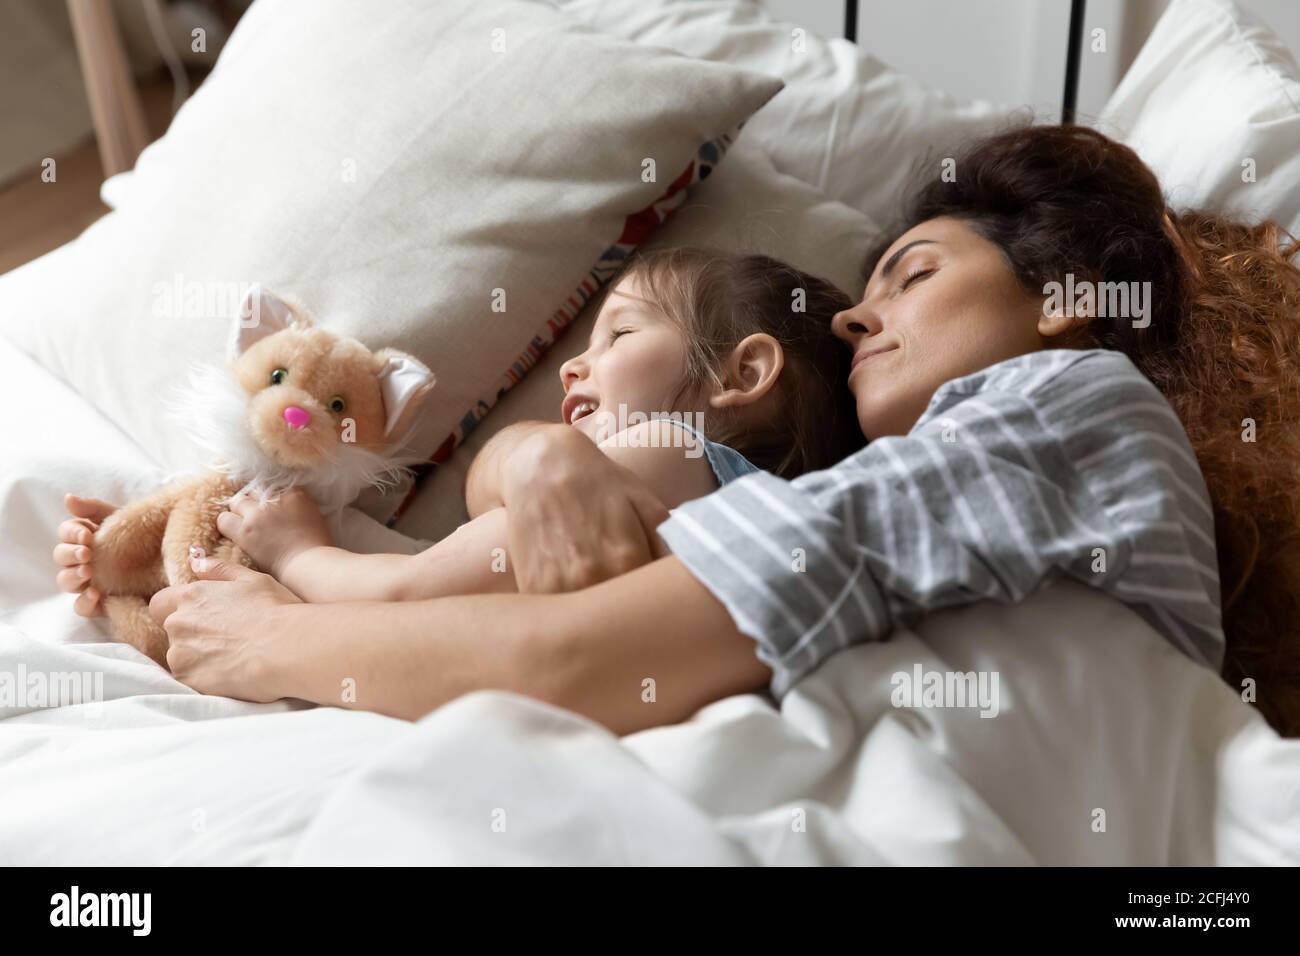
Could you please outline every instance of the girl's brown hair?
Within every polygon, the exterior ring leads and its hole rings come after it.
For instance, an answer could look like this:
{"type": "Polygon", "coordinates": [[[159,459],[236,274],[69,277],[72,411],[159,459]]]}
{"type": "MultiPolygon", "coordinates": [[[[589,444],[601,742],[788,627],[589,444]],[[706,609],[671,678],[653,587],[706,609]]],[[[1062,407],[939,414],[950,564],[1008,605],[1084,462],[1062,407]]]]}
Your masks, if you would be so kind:
{"type": "Polygon", "coordinates": [[[743,255],[692,246],[635,253],[606,288],[610,289],[626,278],[635,277],[646,300],[682,329],[687,346],[683,393],[709,390],[721,384],[720,371],[736,346],[750,334],[768,333],[783,347],[784,367],[774,387],[778,398],[776,416],[758,427],[741,425],[722,412],[704,417],[705,436],[736,449],[758,467],[786,478],[831,466],[864,445],[847,379],[851,360],[850,348],[832,334],[831,321],[836,313],[853,306],[848,296],[830,283],[763,255],[743,255]]]}
{"type": "MultiPolygon", "coordinates": [[[[1066,125],[1022,128],[979,140],[956,159],[955,182],[930,181],[914,195],[897,234],[938,216],[957,218],[1000,247],[1023,287],[1034,295],[1072,272],[1077,280],[1151,282],[1149,323],[1144,329],[1116,316],[1091,319],[1074,345],[1122,351],[1160,389],[1181,419],[1201,466],[1214,508],[1227,649],[1223,676],[1237,691],[1254,682],[1259,710],[1280,733],[1300,736],[1300,272],[1294,262],[1300,243],[1272,222],[1249,224],[1202,212],[1175,213],[1168,209],[1156,177],[1131,149],[1087,128],[1066,125]]],[[[889,243],[871,252],[866,267],[870,271],[889,243]]]]}

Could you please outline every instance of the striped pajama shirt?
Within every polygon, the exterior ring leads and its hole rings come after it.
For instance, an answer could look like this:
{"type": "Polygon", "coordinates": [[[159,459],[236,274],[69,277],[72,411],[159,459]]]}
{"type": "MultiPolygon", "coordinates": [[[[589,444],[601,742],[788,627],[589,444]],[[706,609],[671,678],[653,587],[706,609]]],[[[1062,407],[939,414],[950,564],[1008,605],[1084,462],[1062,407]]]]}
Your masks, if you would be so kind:
{"type": "Polygon", "coordinates": [[[941,386],[908,436],[880,438],[834,467],[789,481],[764,473],[747,476],[674,510],[658,532],[677,557],[725,605],[740,630],[756,640],[758,657],[773,669],[772,692],[778,698],[835,651],[856,643],[886,638],[896,626],[911,624],[930,611],[988,600],[1017,603],[1052,577],[1068,577],[1105,591],[1129,606],[1188,657],[1219,670],[1224,652],[1213,516],[1206,486],[1183,428],[1166,400],[1122,353],[1096,349],[1043,351],[1021,356],[941,386]]]}

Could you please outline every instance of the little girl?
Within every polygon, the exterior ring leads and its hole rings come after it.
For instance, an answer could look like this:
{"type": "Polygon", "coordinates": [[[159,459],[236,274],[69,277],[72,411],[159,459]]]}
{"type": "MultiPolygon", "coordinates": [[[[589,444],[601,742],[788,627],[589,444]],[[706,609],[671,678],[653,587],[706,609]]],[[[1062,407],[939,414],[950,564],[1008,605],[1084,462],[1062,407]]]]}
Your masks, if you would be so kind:
{"type": "MultiPolygon", "coordinates": [[[[682,248],[634,255],[607,288],[586,350],[560,367],[565,393],[560,418],[595,442],[608,456],[637,475],[668,509],[712,492],[725,483],[760,469],[788,478],[833,465],[860,447],[863,441],[846,381],[852,355],[832,334],[831,318],[853,303],[833,285],[764,256],[742,256],[704,249],[682,248]]],[[[506,509],[488,509],[436,544],[416,555],[356,554],[334,546],[316,503],[300,489],[265,505],[239,498],[218,520],[219,530],[304,601],[417,600],[452,595],[516,590],[506,551],[506,509]]],[[[69,499],[75,518],[60,526],[59,586],[66,591],[83,591],[90,576],[92,531],[103,513],[82,514],[92,503],[69,499]]],[[[81,613],[96,614],[99,596],[88,591],[77,603],[81,613]]]]}

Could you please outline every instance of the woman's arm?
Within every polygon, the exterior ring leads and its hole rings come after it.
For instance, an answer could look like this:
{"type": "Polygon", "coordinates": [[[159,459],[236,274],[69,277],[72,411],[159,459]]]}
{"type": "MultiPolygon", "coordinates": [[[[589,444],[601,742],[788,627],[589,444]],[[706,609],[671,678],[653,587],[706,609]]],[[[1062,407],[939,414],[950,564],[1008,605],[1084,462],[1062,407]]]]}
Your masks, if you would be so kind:
{"type": "Polygon", "coordinates": [[[704,705],[729,695],[763,689],[771,673],[755,656],[753,640],[738,632],[724,608],[676,559],[666,558],[589,589],[560,595],[478,595],[393,604],[298,604],[268,576],[224,564],[197,571],[206,580],[158,593],[150,608],[172,638],[168,661],[176,678],[203,692],[259,700],[292,697],[414,719],[467,692],[484,689],[512,690],[577,712],[620,734],[682,721],[704,705]]]}
{"type": "Polygon", "coordinates": [[[678,558],[725,606],[774,671],[772,690],[777,697],[846,646],[877,640],[938,610],[986,601],[1020,603],[1051,577],[1067,576],[1127,602],[1176,645],[1217,668],[1222,651],[1211,505],[1199,484],[1196,461],[1175,414],[1152,384],[1119,352],[1051,350],[1027,354],[941,387],[909,435],[878,438],[840,465],[789,482],[767,473],[749,475],[678,509],[657,531],[678,558]]]}

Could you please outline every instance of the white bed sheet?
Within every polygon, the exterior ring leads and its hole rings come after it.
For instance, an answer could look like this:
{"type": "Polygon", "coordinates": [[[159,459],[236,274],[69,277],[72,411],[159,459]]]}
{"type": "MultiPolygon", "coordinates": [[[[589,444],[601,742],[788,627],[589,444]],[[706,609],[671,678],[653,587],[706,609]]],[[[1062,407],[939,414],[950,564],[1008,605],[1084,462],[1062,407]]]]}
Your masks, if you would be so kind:
{"type": "Polygon", "coordinates": [[[417,723],[288,702],[259,705],[193,694],[128,647],[105,642],[99,624],[80,621],[52,587],[50,547],[67,488],[118,499],[159,480],[154,465],[72,391],[0,341],[0,405],[15,411],[0,443],[0,674],[88,672],[103,674],[102,703],[0,709],[0,863],[813,863],[1276,864],[1300,862],[1300,741],[1282,741],[1217,678],[1176,654],[1128,609],[1078,585],[1051,587],[1017,608],[982,606],[940,615],[886,643],[845,650],[789,694],[779,712],[760,694],[715,702],[684,724],[618,738],[575,715],[514,695],[484,691],[454,701],[417,723]],[[1000,716],[986,720],[972,710],[898,710],[890,704],[890,675],[919,663],[927,670],[997,670],[1002,688],[1000,716]],[[1093,830],[1098,810],[1105,810],[1105,832],[1093,830]]]}

